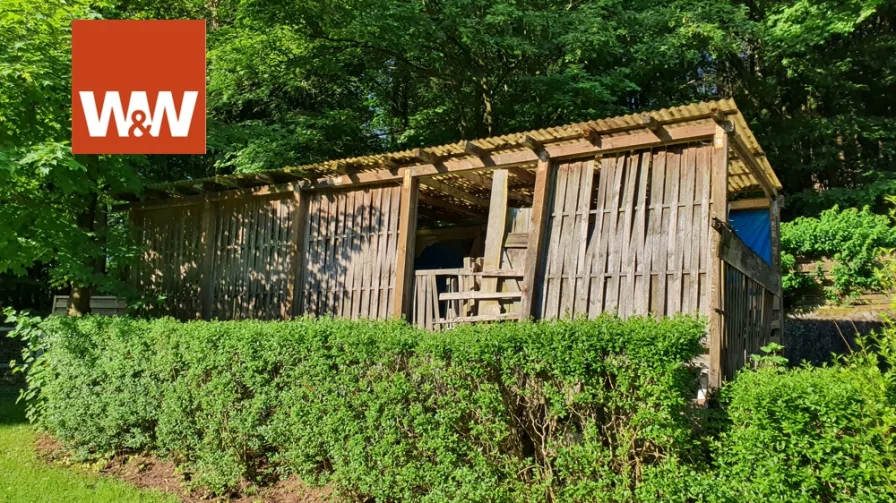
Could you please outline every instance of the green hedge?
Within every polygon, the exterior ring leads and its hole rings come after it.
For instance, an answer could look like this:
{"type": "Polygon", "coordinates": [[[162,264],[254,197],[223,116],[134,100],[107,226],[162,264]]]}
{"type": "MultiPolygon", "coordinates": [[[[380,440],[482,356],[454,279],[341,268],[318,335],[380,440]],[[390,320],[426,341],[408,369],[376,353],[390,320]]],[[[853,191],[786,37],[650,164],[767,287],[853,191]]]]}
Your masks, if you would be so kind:
{"type": "Polygon", "coordinates": [[[681,501],[733,502],[752,501],[892,501],[896,495],[896,374],[896,335],[891,330],[876,342],[880,355],[863,351],[832,367],[786,369],[774,358],[761,359],[758,370],[745,370],[723,390],[720,406],[707,411],[692,408],[696,379],[685,363],[701,352],[704,322],[693,318],[572,321],[467,326],[440,334],[422,332],[403,323],[303,319],[291,322],[190,322],[88,317],[80,319],[52,318],[42,324],[40,342],[46,350],[34,363],[29,374],[32,418],[81,457],[89,459],[123,452],[149,451],[174,460],[193,484],[223,495],[247,482],[263,484],[294,474],[308,481],[328,482],[354,501],[532,501],[578,502],[681,501]]]}
{"type": "Polygon", "coordinates": [[[245,481],[264,483],[293,473],[310,480],[328,480],[347,496],[385,501],[537,501],[628,500],[644,490],[663,497],[662,478],[678,464],[698,462],[690,398],[695,395],[696,380],[685,364],[701,352],[704,323],[691,317],[667,320],[601,318],[594,321],[523,323],[469,326],[443,333],[425,333],[400,322],[356,322],[327,319],[284,322],[178,322],[168,319],[151,321],[102,317],[52,318],[42,324],[47,350],[31,373],[38,390],[35,414],[40,425],[85,458],[125,451],[152,451],[177,461],[193,483],[223,494],[245,481]]]}

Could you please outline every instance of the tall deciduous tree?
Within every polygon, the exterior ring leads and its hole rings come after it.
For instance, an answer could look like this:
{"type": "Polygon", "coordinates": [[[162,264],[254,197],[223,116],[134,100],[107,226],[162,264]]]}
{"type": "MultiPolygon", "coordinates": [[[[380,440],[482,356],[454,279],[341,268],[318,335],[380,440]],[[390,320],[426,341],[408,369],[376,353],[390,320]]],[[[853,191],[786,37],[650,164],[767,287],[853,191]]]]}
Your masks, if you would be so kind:
{"type": "Polygon", "coordinates": [[[105,265],[121,236],[109,233],[105,220],[109,194],[136,187],[136,179],[128,157],[73,156],[70,148],[71,108],[71,20],[97,16],[86,1],[7,0],[0,4],[0,160],[0,271],[21,274],[36,264],[48,264],[53,287],[71,285],[70,313],[88,312],[91,288],[112,285],[105,275],[105,265]]]}

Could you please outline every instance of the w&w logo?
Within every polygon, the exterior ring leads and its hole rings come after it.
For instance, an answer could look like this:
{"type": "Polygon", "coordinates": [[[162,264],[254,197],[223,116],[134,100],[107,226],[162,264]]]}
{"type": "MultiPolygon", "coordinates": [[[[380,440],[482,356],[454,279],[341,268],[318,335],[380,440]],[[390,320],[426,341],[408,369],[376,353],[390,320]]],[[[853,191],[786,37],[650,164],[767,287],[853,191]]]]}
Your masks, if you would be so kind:
{"type": "Polygon", "coordinates": [[[157,21],[129,20],[97,21],[73,21],[72,76],[72,151],[77,154],[201,154],[206,152],[205,82],[205,21],[157,21]]]}
{"type": "Polygon", "coordinates": [[[79,95],[90,137],[107,137],[110,119],[114,116],[118,137],[140,137],[147,133],[153,137],[159,137],[163,121],[167,121],[171,137],[187,137],[189,132],[198,95],[198,91],[186,91],[178,114],[171,91],[160,91],[156,99],[154,109],[151,114],[146,91],[131,92],[126,115],[121,102],[120,93],[115,91],[107,91],[100,112],[93,91],[80,91],[79,95]]]}

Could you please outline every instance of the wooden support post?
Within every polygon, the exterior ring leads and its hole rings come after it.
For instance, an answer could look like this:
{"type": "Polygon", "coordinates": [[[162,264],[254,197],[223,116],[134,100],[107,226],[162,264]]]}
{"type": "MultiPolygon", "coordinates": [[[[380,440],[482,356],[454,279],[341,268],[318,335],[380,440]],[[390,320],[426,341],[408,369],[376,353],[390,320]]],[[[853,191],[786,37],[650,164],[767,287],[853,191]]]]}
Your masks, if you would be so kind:
{"type": "Polygon", "coordinates": [[[287,298],[281,315],[284,319],[304,315],[301,310],[303,293],[305,253],[306,231],[306,223],[308,219],[308,197],[296,187],[292,195],[293,209],[291,228],[292,241],[287,291],[287,298]]]}
{"type": "Polygon", "coordinates": [[[398,232],[396,272],[393,315],[398,317],[405,315],[409,322],[413,292],[415,245],[418,195],[419,191],[419,180],[406,171],[404,175],[400,198],[400,211],[398,232]]]}
{"type": "Polygon", "coordinates": [[[214,202],[207,200],[203,203],[200,237],[202,252],[199,290],[200,302],[200,309],[199,318],[204,319],[211,319],[213,314],[214,294],[214,272],[216,253],[215,244],[216,240],[215,229],[217,207],[214,202]]]}
{"type": "Polygon", "coordinates": [[[547,207],[550,183],[550,160],[537,162],[536,177],[526,255],[524,265],[524,275],[521,288],[522,292],[521,318],[526,319],[535,315],[535,301],[537,297],[537,288],[540,282],[541,275],[543,243],[545,234],[547,207]]]}
{"type": "MultiPolygon", "coordinates": [[[[721,258],[721,234],[711,229],[711,240],[712,252],[709,272],[710,294],[709,329],[709,388],[720,389],[723,379],[723,370],[725,335],[724,268],[721,258]]],[[[717,125],[713,143],[711,174],[711,218],[723,222],[727,222],[728,157],[728,143],[729,135],[722,125],[717,125]]],[[[711,226],[711,222],[705,222],[706,226],[711,226]]]]}
{"type": "Polygon", "coordinates": [[[770,200],[772,201],[769,209],[771,221],[771,233],[772,265],[778,276],[779,291],[781,294],[776,296],[774,302],[774,307],[777,316],[777,329],[773,334],[772,341],[780,344],[783,338],[785,319],[783,305],[783,275],[781,269],[780,226],[780,211],[783,200],[783,196],[779,196],[770,200]]]}
{"type": "MultiPolygon", "coordinates": [[[[503,169],[493,171],[493,179],[486,233],[486,237],[483,261],[483,270],[488,271],[498,270],[500,263],[507,221],[508,181],[508,170],[503,169]]],[[[496,301],[483,301],[480,305],[479,314],[483,315],[500,314],[500,304],[496,301]]],[[[498,278],[483,278],[481,291],[486,292],[497,292],[498,278]]]]}

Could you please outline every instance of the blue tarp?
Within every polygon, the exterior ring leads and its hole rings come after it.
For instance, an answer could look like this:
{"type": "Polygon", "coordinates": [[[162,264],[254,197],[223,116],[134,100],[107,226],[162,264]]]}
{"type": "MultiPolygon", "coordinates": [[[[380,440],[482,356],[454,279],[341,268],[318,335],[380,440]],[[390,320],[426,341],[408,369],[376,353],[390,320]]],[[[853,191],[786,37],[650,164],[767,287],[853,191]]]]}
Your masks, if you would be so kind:
{"type": "Polygon", "coordinates": [[[757,209],[755,210],[738,210],[729,212],[729,223],[734,230],[736,235],[749,247],[769,264],[771,264],[771,223],[769,210],[765,209],[757,209]]]}

